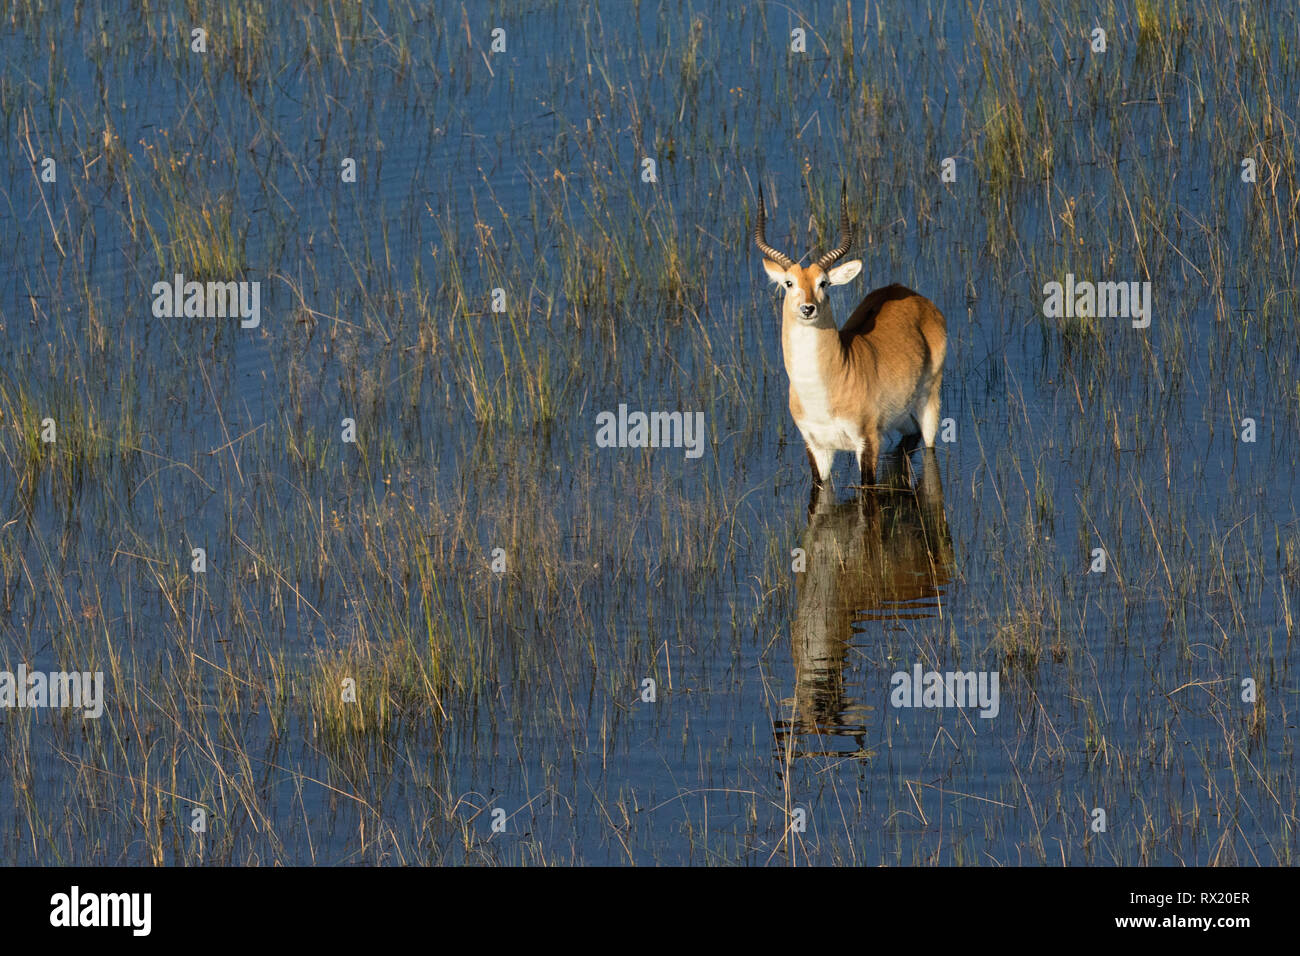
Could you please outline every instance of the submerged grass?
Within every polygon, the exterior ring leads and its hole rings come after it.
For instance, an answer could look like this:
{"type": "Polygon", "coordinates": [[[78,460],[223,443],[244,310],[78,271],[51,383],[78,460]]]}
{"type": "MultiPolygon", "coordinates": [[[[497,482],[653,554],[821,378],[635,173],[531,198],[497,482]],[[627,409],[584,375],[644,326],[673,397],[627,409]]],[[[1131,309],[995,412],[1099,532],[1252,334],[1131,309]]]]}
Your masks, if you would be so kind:
{"type": "MultiPolygon", "coordinates": [[[[1300,532],[1288,478],[1300,458],[1294,314],[1298,239],[1295,18],[1188,0],[1142,0],[1131,12],[1045,2],[1006,8],[827,3],[794,13],[776,6],[579,5],[568,11],[310,4],[293,7],[231,1],[205,13],[210,55],[189,49],[190,12],[138,17],[112,7],[74,33],[85,57],[52,38],[68,25],[38,4],[8,4],[0,92],[6,190],[8,290],[0,300],[0,664],[103,670],[107,692],[102,720],[27,710],[4,717],[0,849],[14,862],[115,863],[1294,863],[1297,851],[1294,609],[1300,605],[1300,532]],[[938,449],[952,541],[924,546],[866,516],[807,522],[805,464],[785,403],[777,311],[748,249],[759,182],[769,198],[769,239],[804,255],[834,230],[840,180],[847,181],[869,288],[900,280],[941,304],[952,336],[943,404],[956,438],[938,449]],[[891,708],[889,677],[919,662],[928,668],[1001,671],[1000,718],[891,708]],[[149,316],[150,287],[173,276],[262,281],[263,327],[149,316]],[[1120,319],[1045,319],[1042,286],[1065,277],[1153,282],[1154,321],[1142,334],[1120,319]],[[704,454],[596,447],[595,415],[619,407],[705,412],[704,454]],[[819,605],[805,574],[842,585],[845,566],[858,569],[857,607],[819,605]],[[945,573],[935,592],[900,600],[924,553],[945,573]],[[1107,835],[1088,826],[1098,806],[1114,821],[1107,835]],[[39,180],[43,156],[57,158],[57,181],[39,180]]],[[[861,288],[834,298],[842,322],[861,288]]]]}

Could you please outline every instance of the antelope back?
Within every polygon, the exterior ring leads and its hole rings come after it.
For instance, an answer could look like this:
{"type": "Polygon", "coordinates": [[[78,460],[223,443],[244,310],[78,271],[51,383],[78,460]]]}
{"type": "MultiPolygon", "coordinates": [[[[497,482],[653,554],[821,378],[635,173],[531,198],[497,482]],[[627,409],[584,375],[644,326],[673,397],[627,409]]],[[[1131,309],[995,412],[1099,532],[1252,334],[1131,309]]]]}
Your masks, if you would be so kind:
{"type": "Polygon", "coordinates": [[[947,345],[946,322],[937,307],[927,298],[902,285],[894,284],[874,291],[861,301],[840,330],[840,341],[846,349],[869,347],[875,362],[876,375],[882,384],[892,383],[901,388],[913,387],[925,372],[942,367],[947,345]]]}

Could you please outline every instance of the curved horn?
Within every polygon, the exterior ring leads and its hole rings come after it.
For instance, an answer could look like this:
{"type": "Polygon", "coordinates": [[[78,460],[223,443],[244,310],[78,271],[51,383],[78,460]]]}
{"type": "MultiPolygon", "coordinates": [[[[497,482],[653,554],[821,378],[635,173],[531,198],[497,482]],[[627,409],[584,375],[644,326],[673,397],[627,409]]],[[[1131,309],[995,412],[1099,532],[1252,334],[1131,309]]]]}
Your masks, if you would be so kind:
{"type": "Polygon", "coordinates": [[[793,265],[793,260],[766,243],[765,235],[765,210],[761,183],[759,188],[757,216],[755,230],[753,236],[754,242],[758,249],[767,257],[785,269],[793,265]]]}
{"type": "Polygon", "coordinates": [[[841,222],[840,227],[841,239],[838,245],[832,250],[824,254],[816,260],[816,265],[824,269],[831,265],[845,255],[851,247],[853,239],[853,233],[848,214],[846,183],[842,183],[841,206],[841,222]]]}

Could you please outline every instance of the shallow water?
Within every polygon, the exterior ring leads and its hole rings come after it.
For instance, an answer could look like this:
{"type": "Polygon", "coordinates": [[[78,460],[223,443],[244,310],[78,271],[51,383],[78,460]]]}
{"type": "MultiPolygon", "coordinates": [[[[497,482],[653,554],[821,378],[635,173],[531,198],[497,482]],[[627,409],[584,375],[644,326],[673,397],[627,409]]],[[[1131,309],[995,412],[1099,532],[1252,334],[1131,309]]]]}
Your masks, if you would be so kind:
{"type": "Polygon", "coordinates": [[[1164,4],[1155,41],[1127,19],[1108,24],[1109,52],[1089,53],[1090,13],[1046,3],[981,14],[956,6],[651,4],[389,5],[336,25],[333,10],[233,4],[212,14],[209,54],[189,53],[184,7],[144,24],[123,4],[43,16],[12,6],[0,34],[4,277],[0,290],[0,668],[109,669],[106,713],[92,728],[59,712],[1,711],[0,858],[19,863],[1293,863],[1297,846],[1295,724],[1300,532],[1291,485],[1297,458],[1295,127],[1282,108],[1298,95],[1294,13],[1258,21],[1200,6],[1180,30],[1164,4]],[[768,239],[798,255],[828,243],[840,178],[847,179],[864,277],[832,295],[841,321],[870,288],[902,281],[940,305],[950,329],[942,408],[953,439],[912,460],[929,481],[860,499],[848,455],[810,519],[806,460],[787,408],[778,309],[749,240],[759,175],[769,201],[768,239]],[[150,287],[187,265],[176,210],[219,211],[228,202],[242,279],[261,281],[261,327],[215,318],[154,319],[150,287]],[[1153,283],[1152,324],[1045,319],[1043,285],[1066,276],[1153,283]],[[335,732],[317,694],[336,692],[328,662],[350,650],[380,670],[397,647],[438,660],[438,681],[360,681],[370,732],[335,732]],[[597,414],[629,410],[704,412],[705,451],[597,447],[597,414]],[[999,673],[999,710],[894,707],[890,680],[915,668],[999,673]],[[109,444],[66,473],[53,450],[29,467],[22,439],[51,413],[65,443],[97,422],[109,444]],[[1253,143],[1272,182],[1241,183],[1238,164],[1253,143]],[[57,157],[58,181],[41,185],[31,155],[57,157]],[[376,685],[395,694],[387,722],[373,723],[376,685]],[[194,806],[209,810],[207,834],[187,830],[194,806]],[[791,29],[803,24],[809,53],[789,53],[791,29]],[[957,156],[957,181],[940,180],[942,157],[957,156]],[[344,156],[358,160],[355,184],[338,178],[344,156]],[[197,545],[211,564],[202,578],[189,569],[197,545]],[[1022,139],[998,130],[1020,108],[1022,139]],[[489,53],[493,28],[506,30],[506,52],[489,53]],[[997,156],[1021,146],[1005,181],[997,156]],[[1265,710],[1240,699],[1250,677],[1265,710]]]}

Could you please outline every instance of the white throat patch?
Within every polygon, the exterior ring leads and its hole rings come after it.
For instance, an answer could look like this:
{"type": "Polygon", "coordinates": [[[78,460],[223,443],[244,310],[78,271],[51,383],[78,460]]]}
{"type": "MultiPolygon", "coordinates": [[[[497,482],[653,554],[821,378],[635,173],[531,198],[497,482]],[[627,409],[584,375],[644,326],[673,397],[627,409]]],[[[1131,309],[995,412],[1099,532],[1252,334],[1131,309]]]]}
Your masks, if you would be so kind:
{"type": "Polygon", "coordinates": [[[818,360],[819,339],[826,334],[822,329],[796,322],[791,324],[789,331],[790,361],[788,371],[792,384],[808,419],[816,421],[830,421],[829,397],[818,360]]]}

